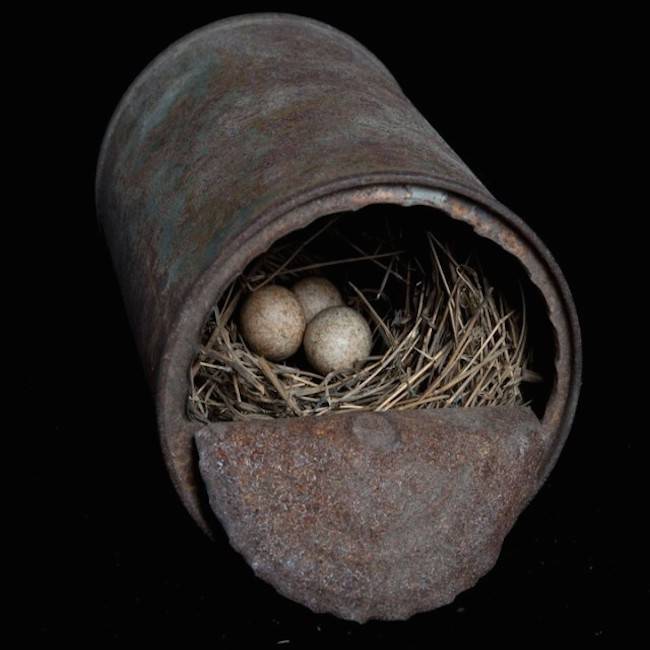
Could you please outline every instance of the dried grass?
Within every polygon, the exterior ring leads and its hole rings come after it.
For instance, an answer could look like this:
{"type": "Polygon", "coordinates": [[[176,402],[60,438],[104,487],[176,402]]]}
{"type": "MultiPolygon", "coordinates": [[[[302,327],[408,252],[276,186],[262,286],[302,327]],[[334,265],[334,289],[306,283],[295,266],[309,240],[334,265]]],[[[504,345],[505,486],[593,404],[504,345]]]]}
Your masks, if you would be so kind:
{"type": "Polygon", "coordinates": [[[188,413],[192,418],[205,421],[306,416],[346,411],[378,411],[429,408],[490,406],[523,403],[520,382],[539,379],[528,368],[526,308],[522,292],[518,309],[510,307],[503,296],[489,285],[478,260],[460,263],[449,248],[427,231],[427,259],[409,248],[388,251],[386,242],[401,241],[389,232],[360,244],[337,227],[338,218],[331,218],[323,225],[274,245],[230,285],[212,311],[203,334],[202,345],[191,369],[188,413]],[[236,317],[238,304],[247,293],[271,282],[290,285],[301,277],[315,273],[326,274],[334,267],[345,268],[348,276],[375,277],[376,284],[362,289],[350,280],[340,288],[348,304],[362,312],[371,324],[374,354],[359,367],[323,376],[313,371],[299,354],[288,362],[271,362],[250,351],[239,332],[236,317]],[[350,252],[334,259],[326,253],[333,249],[344,251],[350,252]],[[330,245],[317,246],[326,230],[330,245]]]}

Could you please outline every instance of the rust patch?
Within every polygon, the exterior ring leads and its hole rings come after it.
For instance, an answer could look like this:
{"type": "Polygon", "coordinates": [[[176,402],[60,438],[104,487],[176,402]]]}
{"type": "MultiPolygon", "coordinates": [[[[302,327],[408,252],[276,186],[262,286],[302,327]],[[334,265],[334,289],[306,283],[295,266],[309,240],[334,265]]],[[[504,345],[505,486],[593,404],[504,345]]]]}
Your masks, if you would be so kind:
{"type": "Polygon", "coordinates": [[[331,415],[321,418],[212,424],[196,433],[201,471],[214,511],[228,533],[232,545],[245,557],[258,576],[271,583],[278,591],[318,612],[329,612],[350,620],[398,619],[451,602],[457,594],[474,584],[496,561],[503,539],[536,488],[535,475],[543,447],[539,422],[528,408],[497,407],[489,409],[454,409],[405,413],[331,415]]]}

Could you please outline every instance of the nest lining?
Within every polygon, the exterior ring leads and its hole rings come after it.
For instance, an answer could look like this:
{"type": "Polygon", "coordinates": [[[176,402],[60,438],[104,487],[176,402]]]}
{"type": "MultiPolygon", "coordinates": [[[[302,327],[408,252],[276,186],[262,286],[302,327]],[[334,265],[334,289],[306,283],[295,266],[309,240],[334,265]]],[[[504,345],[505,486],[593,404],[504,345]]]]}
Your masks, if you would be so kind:
{"type": "Polygon", "coordinates": [[[378,411],[449,407],[469,407],[524,404],[520,383],[540,379],[528,366],[526,305],[522,289],[515,308],[489,282],[478,258],[472,253],[460,263],[449,242],[440,241],[431,231],[418,232],[416,245],[388,224],[358,235],[343,227],[339,214],[278,241],[231,283],[213,309],[203,330],[200,349],[191,368],[187,415],[202,422],[259,418],[297,417],[347,411],[378,411]],[[322,275],[335,281],[347,304],[364,314],[372,330],[372,355],[357,367],[323,376],[311,369],[300,352],[284,362],[271,362],[251,351],[239,332],[236,309],[248,293],[272,282],[288,286],[307,275],[322,275]]]}

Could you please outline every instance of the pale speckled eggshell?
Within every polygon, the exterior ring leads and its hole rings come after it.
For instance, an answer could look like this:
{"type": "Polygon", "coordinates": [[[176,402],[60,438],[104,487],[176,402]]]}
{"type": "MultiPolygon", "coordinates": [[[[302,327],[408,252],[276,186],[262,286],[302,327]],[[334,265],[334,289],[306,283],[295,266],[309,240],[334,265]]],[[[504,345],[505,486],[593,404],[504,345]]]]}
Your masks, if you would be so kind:
{"type": "Polygon", "coordinates": [[[239,321],[241,332],[248,346],[256,353],[272,361],[281,361],[295,353],[301,345],[306,324],[302,307],[293,292],[284,287],[276,285],[268,285],[251,293],[241,308],[239,321]]]}
{"type": "Polygon", "coordinates": [[[364,317],[352,308],[345,306],[333,306],[322,311],[307,325],[303,342],[306,355],[309,362],[317,371],[323,374],[353,367],[356,362],[365,360],[370,353],[372,344],[370,328],[364,317]]]}
{"type": "Polygon", "coordinates": [[[343,300],[339,291],[333,283],[323,277],[311,276],[302,279],[295,283],[292,290],[300,302],[304,312],[307,324],[320,312],[329,307],[343,305],[343,300]]]}

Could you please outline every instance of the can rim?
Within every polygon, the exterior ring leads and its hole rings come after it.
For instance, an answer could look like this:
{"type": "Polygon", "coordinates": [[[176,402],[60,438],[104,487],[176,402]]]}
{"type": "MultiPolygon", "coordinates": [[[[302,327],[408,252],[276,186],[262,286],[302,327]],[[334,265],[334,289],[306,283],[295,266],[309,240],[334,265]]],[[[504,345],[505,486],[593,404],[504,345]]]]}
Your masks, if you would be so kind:
{"type": "Polygon", "coordinates": [[[189,464],[193,431],[201,425],[186,418],[184,406],[187,394],[188,372],[196,350],[196,340],[205,318],[218,295],[247,263],[281,237],[326,215],[344,211],[354,211],[371,204],[381,203],[401,206],[428,205],[444,211],[451,217],[468,223],[478,235],[490,239],[519,259],[533,284],[539,289],[547,306],[556,344],[555,380],[542,421],[547,439],[547,454],[541,464],[537,488],[541,486],[554,467],[568,436],[575,414],[581,383],[582,360],[580,327],[574,303],[566,280],[549,250],[526,223],[491,196],[446,179],[403,172],[387,172],[341,178],[328,184],[301,191],[267,208],[251,219],[250,227],[224,244],[221,251],[189,291],[170,331],[156,376],[158,380],[155,391],[160,439],[170,476],[185,506],[202,529],[210,535],[210,527],[198,502],[196,479],[189,464]]]}

